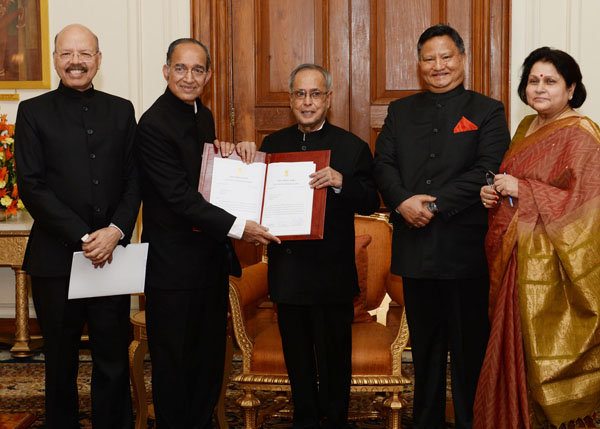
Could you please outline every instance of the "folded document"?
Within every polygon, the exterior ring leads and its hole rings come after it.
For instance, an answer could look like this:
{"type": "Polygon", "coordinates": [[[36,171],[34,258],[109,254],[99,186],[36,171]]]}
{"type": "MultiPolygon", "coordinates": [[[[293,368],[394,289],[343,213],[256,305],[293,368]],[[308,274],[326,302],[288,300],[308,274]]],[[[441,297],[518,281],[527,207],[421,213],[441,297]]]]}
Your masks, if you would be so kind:
{"type": "Polygon", "coordinates": [[[147,256],[148,252],[148,242],[138,244],[131,244],[126,247],[120,245],[115,248],[111,265],[106,263],[103,268],[95,268],[91,261],[84,256],[82,252],[74,252],[70,277],[68,299],[72,299],[138,293],[143,293],[144,289],[147,256]]]}

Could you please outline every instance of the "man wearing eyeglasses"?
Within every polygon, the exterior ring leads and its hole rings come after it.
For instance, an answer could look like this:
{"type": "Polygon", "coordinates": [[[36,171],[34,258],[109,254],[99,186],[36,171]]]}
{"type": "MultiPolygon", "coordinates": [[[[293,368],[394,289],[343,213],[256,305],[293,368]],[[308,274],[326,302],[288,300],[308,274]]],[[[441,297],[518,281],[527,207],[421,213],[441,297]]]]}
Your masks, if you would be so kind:
{"type": "MultiPolygon", "coordinates": [[[[198,191],[198,186],[204,142],[214,142],[227,156],[234,150],[233,145],[216,140],[213,115],[200,99],[212,74],[210,58],[207,48],[197,40],[185,38],[172,42],[168,49],[163,74],[167,82],[167,89],[142,116],[137,129],[136,146],[140,161],[143,207],[143,241],[150,242],[146,278],[146,319],[150,354],[152,361],[153,398],[158,428],[169,429],[211,427],[211,417],[221,389],[224,364],[228,297],[228,274],[241,275],[241,270],[228,236],[260,245],[279,240],[256,222],[238,218],[206,201],[198,191]]],[[[242,142],[235,148],[247,162],[252,162],[255,148],[254,143],[242,142]]]]}
{"type": "Polygon", "coordinates": [[[466,59],[463,40],[453,28],[440,24],[428,29],[421,35],[417,45],[419,71],[427,91],[392,102],[376,144],[375,159],[375,178],[384,201],[391,211],[390,219],[394,226],[392,249],[392,272],[403,277],[405,306],[410,333],[415,375],[414,428],[445,428],[446,368],[448,347],[451,355],[452,393],[457,428],[472,428],[472,410],[479,372],[482,364],[489,333],[487,313],[489,281],[483,241],[487,230],[487,213],[480,203],[479,190],[484,183],[486,170],[496,171],[508,146],[509,136],[502,103],[466,89],[463,85],[466,59]]]}
{"type": "Polygon", "coordinates": [[[371,215],[379,206],[379,199],[372,173],[372,156],[368,145],[356,136],[329,123],[326,118],[331,100],[331,76],[324,68],[313,64],[302,64],[292,72],[289,79],[290,105],[297,124],[266,136],[260,150],[269,153],[331,150],[330,166],[313,173],[309,185],[315,189],[328,188],[323,240],[284,241],[281,245],[268,245],[269,268],[268,279],[271,300],[277,303],[279,329],[281,334],[285,361],[291,385],[294,408],[294,427],[304,428],[335,427],[347,427],[347,420],[351,375],[351,323],[354,316],[353,297],[359,292],[354,249],[354,214],[371,215]]]}
{"type": "Polygon", "coordinates": [[[98,269],[111,262],[115,245],[129,243],[140,205],[139,186],[133,148],[136,123],[132,104],[126,100],[97,90],[91,85],[102,60],[97,37],[86,27],[75,24],[64,28],[55,36],[54,66],[61,79],[58,89],[20,103],[16,120],[15,151],[19,192],[34,221],[27,247],[23,267],[31,277],[33,301],[44,339],[46,428],[79,429],[77,382],[79,346],[83,325],[87,325],[94,368],[91,383],[93,428],[130,428],[132,423],[128,357],[130,297],[126,295],[67,300],[69,277],[73,252],[83,250],[86,258],[98,269]]]}

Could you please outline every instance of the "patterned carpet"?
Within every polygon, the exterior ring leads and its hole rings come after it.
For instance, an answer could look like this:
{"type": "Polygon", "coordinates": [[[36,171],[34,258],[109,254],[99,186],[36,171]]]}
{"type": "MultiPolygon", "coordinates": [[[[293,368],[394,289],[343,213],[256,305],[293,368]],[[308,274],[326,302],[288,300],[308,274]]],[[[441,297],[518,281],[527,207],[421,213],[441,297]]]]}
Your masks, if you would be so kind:
{"type": "MultiPolygon", "coordinates": [[[[0,413],[20,413],[29,412],[38,415],[38,420],[30,427],[35,428],[43,427],[44,399],[44,372],[43,355],[39,354],[31,358],[23,359],[12,359],[6,348],[0,348],[0,413]]],[[[91,428],[90,415],[90,378],[92,365],[89,357],[84,351],[81,355],[80,368],[78,382],[80,405],[80,422],[83,428],[91,428]]],[[[226,398],[226,410],[229,428],[243,428],[243,416],[236,401],[240,394],[235,383],[229,383],[226,398]]],[[[351,410],[364,411],[370,408],[374,398],[367,395],[353,395],[351,399],[351,410]]],[[[405,398],[409,405],[402,418],[403,427],[407,428],[411,424],[412,406],[412,384],[405,388],[405,398]]],[[[377,419],[352,421],[352,428],[385,428],[384,421],[377,419]]],[[[282,418],[272,418],[265,422],[264,428],[284,428],[291,427],[291,420],[282,418]]],[[[258,396],[262,403],[261,408],[266,407],[274,400],[274,394],[265,393],[258,396]]],[[[150,375],[151,363],[146,361],[145,366],[147,389],[150,393],[150,375]]],[[[405,363],[403,367],[403,373],[411,379],[413,375],[412,363],[405,363]]],[[[234,356],[233,372],[239,371],[241,364],[239,356],[234,356]]],[[[154,428],[151,421],[148,428],[154,428]]]]}
{"type": "MultiPolygon", "coordinates": [[[[43,354],[38,354],[28,359],[13,359],[8,351],[8,347],[0,343],[0,414],[9,413],[34,413],[38,420],[30,428],[42,428],[44,423],[44,373],[43,354]]],[[[80,355],[80,362],[78,382],[80,407],[80,422],[83,429],[91,429],[90,412],[90,379],[92,365],[88,354],[84,349],[80,355]]],[[[229,383],[226,395],[226,411],[229,428],[243,428],[243,415],[236,401],[240,395],[236,383],[229,383]]],[[[353,394],[350,403],[350,410],[363,412],[371,408],[374,398],[368,395],[359,395],[353,394]]],[[[413,387],[412,383],[405,387],[404,397],[409,404],[402,416],[402,428],[409,428],[412,422],[412,405],[413,387]]],[[[351,428],[378,429],[385,427],[385,422],[378,419],[351,421],[351,428]]],[[[291,420],[282,418],[271,418],[264,423],[263,428],[271,429],[292,427],[291,420]]],[[[404,375],[412,380],[414,375],[412,363],[410,363],[410,353],[402,357],[404,362],[402,366],[404,375]]],[[[275,394],[266,392],[257,395],[261,401],[261,409],[268,407],[273,401],[275,394]]],[[[151,386],[150,381],[151,363],[145,361],[146,387],[149,399],[151,396],[151,386]]],[[[233,374],[240,372],[241,360],[240,355],[234,355],[233,374]]],[[[589,422],[589,427],[600,427],[600,413],[596,413],[595,422],[589,422]]],[[[0,422],[0,429],[14,429],[4,425],[0,422]]],[[[151,420],[148,425],[148,429],[155,429],[151,420]]],[[[584,427],[572,424],[568,428],[584,427]]],[[[452,397],[449,389],[446,397],[452,397]]]]}
{"type": "MultiPolygon", "coordinates": [[[[44,423],[44,370],[43,355],[39,353],[28,359],[13,359],[8,351],[8,346],[0,344],[0,414],[9,413],[31,413],[38,417],[30,428],[42,428],[44,423]]],[[[80,422],[82,429],[91,429],[90,413],[91,409],[90,392],[90,380],[92,365],[88,350],[81,350],[78,382],[80,409],[80,422]]],[[[232,382],[228,386],[226,394],[226,412],[229,428],[243,428],[243,414],[236,402],[240,395],[237,384],[232,382]]],[[[364,394],[353,394],[350,403],[350,412],[363,412],[371,409],[375,398],[364,394]]],[[[402,416],[402,428],[408,428],[412,423],[413,384],[405,386],[404,397],[408,404],[402,416]]],[[[378,419],[351,421],[351,429],[379,429],[385,427],[385,421],[378,419]]],[[[292,427],[290,419],[273,417],[264,423],[263,428],[271,429],[292,427]]],[[[413,380],[414,375],[410,352],[404,352],[402,369],[404,375],[413,380]]],[[[256,394],[261,402],[261,409],[267,408],[274,401],[275,393],[264,392],[256,394]]],[[[149,402],[151,397],[151,362],[145,361],[145,379],[149,402]]],[[[233,364],[232,374],[239,373],[241,366],[241,355],[235,354],[233,364]]],[[[594,421],[589,421],[587,427],[600,427],[600,412],[597,412],[594,421]]],[[[447,398],[451,399],[449,372],[448,367],[447,398]]],[[[577,429],[585,425],[570,424],[567,429],[577,429]]],[[[3,425],[0,419],[0,429],[13,429],[12,426],[3,425]]],[[[148,421],[148,429],[154,429],[153,421],[148,421]]],[[[566,429],[563,424],[560,429],[566,429]]],[[[449,428],[454,427],[448,423],[449,428]]]]}

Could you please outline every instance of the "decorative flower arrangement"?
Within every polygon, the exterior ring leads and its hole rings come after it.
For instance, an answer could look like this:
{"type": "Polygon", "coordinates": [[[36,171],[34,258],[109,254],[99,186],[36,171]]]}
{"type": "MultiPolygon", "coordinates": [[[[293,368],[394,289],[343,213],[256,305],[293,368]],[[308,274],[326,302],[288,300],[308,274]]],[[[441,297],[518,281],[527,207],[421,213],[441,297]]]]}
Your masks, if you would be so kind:
{"type": "Polygon", "coordinates": [[[14,124],[7,124],[7,114],[0,115],[0,211],[4,211],[4,215],[17,215],[18,210],[24,209],[24,205],[18,195],[18,190],[16,180],[16,173],[14,153],[14,124]]]}

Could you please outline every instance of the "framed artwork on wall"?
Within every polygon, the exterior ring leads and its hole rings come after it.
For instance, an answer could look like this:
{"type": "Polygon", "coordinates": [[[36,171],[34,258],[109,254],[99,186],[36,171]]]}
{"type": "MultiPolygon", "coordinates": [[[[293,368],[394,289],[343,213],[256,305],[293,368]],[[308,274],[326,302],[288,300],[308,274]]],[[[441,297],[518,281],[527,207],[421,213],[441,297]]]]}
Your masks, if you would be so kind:
{"type": "Polygon", "coordinates": [[[50,88],[50,64],[48,18],[48,0],[0,0],[0,89],[39,89],[50,88]]]}

